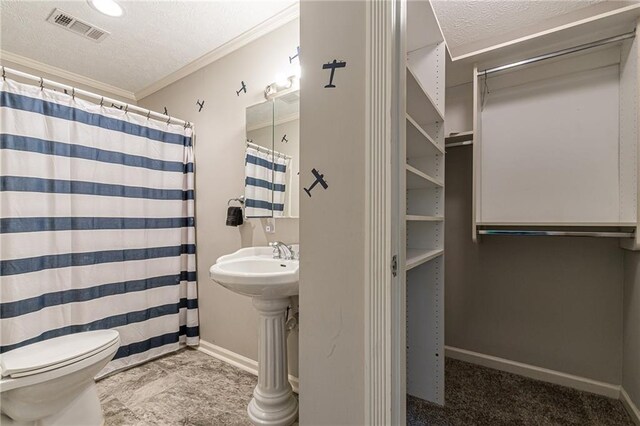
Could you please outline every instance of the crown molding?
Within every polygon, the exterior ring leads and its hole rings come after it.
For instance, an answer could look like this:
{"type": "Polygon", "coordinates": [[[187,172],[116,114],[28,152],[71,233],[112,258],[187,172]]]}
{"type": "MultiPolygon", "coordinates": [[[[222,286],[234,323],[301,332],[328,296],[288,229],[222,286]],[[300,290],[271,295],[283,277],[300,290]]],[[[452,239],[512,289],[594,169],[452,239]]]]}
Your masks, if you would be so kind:
{"type": "Polygon", "coordinates": [[[87,77],[79,74],[68,71],[10,52],[4,50],[0,50],[0,59],[44,73],[52,75],[72,82],[81,85],[112,95],[115,97],[131,101],[137,101],[134,93],[87,77]]]}
{"type": "Polygon", "coordinates": [[[136,99],[140,100],[189,75],[214,62],[257,39],[290,22],[299,17],[300,14],[299,3],[297,2],[282,11],[215,49],[207,53],[181,68],[139,91],[135,92],[136,99]]]}
{"type": "Polygon", "coordinates": [[[449,51],[453,62],[464,60],[478,60],[488,54],[506,48],[533,41],[539,38],[556,34],[563,35],[565,31],[580,27],[585,25],[585,34],[604,29],[636,19],[640,16],[640,4],[634,4],[612,10],[560,25],[503,42],[468,52],[456,53],[454,48],[454,52],[449,51]]]}
{"type": "Polygon", "coordinates": [[[44,73],[48,74],[103,92],[113,95],[118,98],[135,102],[154,93],[225,56],[259,38],[299,17],[299,4],[297,2],[282,11],[252,28],[226,43],[200,57],[176,71],[170,74],[141,90],[136,92],[126,90],[68,71],[4,50],[0,50],[0,59],[44,73]]]}

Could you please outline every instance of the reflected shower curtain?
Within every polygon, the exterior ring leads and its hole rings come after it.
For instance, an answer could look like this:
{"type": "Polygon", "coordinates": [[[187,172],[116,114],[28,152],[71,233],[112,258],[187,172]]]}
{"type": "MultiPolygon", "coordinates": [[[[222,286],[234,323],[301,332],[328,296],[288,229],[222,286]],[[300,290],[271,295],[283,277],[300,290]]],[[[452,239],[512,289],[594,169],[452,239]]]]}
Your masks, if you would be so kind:
{"type": "Polygon", "coordinates": [[[7,80],[0,88],[0,353],[32,343],[67,334],[100,329],[114,329],[120,331],[121,345],[113,360],[100,375],[131,366],[187,345],[199,344],[195,246],[193,150],[191,129],[87,102],[65,94],[7,80]]]}
{"type": "Polygon", "coordinates": [[[247,146],[245,158],[245,217],[263,217],[282,216],[285,208],[286,177],[289,159],[279,156],[277,152],[270,150],[266,153],[247,146]]]}

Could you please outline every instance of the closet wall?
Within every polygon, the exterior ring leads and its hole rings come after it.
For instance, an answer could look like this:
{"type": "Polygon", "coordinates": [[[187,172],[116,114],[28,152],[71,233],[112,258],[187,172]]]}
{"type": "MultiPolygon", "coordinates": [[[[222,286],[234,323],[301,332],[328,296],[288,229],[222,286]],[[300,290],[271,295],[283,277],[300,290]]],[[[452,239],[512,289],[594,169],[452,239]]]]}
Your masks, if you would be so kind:
{"type": "MultiPolygon", "coordinates": [[[[446,157],[445,228],[445,294],[446,330],[445,341],[450,356],[456,352],[455,348],[494,356],[613,384],[621,384],[623,314],[621,310],[623,294],[623,253],[617,239],[550,237],[483,237],[480,243],[472,243],[472,146],[448,148],[446,157]]],[[[471,84],[447,88],[446,132],[471,129],[471,84]]]]}
{"type": "Polygon", "coordinates": [[[445,220],[445,321],[446,325],[445,344],[449,347],[462,349],[555,370],[613,384],[621,383],[622,359],[622,342],[623,252],[617,239],[550,237],[483,237],[480,244],[471,241],[472,151],[470,146],[447,148],[446,163],[445,220]]]}
{"type": "Polygon", "coordinates": [[[625,251],[624,256],[624,297],[623,320],[623,369],[622,386],[636,406],[640,408],[640,252],[625,251]]]}

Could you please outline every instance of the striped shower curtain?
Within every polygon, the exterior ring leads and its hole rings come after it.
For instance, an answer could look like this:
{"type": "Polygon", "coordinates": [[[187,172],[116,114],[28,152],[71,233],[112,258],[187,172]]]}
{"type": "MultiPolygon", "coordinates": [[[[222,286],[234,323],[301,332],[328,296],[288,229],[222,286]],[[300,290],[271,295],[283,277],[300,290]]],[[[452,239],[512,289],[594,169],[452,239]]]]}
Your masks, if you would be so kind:
{"type": "Polygon", "coordinates": [[[245,161],[245,217],[263,217],[282,216],[284,212],[286,187],[287,171],[289,160],[274,154],[261,152],[251,147],[247,147],[245,161]]]}
{"type": "Polygon", "coordinates": [[[0,352],[5,352],[36,342],[63,335],[96,329],[114,329],[120,331],[121,345],[113,360],[99,375],[125,368],[177,349],[184,344],[195,345],[199,340],[196,278],[192,130],[84,101],[65,94],[7,80],[1,84],[0,102],[0,352]]]}

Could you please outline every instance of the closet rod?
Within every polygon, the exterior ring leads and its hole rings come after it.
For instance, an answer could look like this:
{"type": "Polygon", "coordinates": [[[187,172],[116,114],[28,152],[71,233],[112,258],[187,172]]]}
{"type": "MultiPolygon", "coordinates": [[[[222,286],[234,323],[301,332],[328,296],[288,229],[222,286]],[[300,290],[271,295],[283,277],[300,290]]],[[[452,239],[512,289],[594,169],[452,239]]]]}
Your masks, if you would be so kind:
{"type": "Polygon", "coordinates": [[[448,148],[453,147],[464,146],[473,145],[473,141],[471,140],[469,141],[457,142],[446,144],[445,145],[445,149],[448,148]]]}
{"type": "Polygon", "coordinates": [[[490,230],[479,230],[477,234],[484,235],[497,235],[520,236],[564,236],[587,237],[598,237],[621,238],[631,238],[635,236],[634,232],[610,232],[588,231],[553,231],[531,230],[490,230]]]}
{"type": "Polygon", "coordinates": [[[560,56],[569,54],[596,47],[607,44],[621,41],[633,38],[635,37],[635,31],[624,34],[584,44],[534,57],[509,64],[483,70],[478,72],[478,77],[479,77],[513,68],[530,64],[560,56]]]}
{"type": "Polygon", "coordinates": [[[6,67],[2,66],[2,76],[4,80],[6,74],[10,74],[37,82],[42,87],[45,85],[67,90],[72,92],[75,95],[81,95],[93,99],[98,100],[101,105],[105,103],[111,103],[123,106],[125,112],[135,112],[148,118],[152,117],[157,118],[169,124],[175,124],[182,125],[186,127],[191,127],[192,123],[175,118],[170,116],[133,105],[111,98],[103,96],[87,91],[30,74],[6,67]]]}

